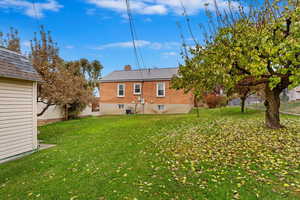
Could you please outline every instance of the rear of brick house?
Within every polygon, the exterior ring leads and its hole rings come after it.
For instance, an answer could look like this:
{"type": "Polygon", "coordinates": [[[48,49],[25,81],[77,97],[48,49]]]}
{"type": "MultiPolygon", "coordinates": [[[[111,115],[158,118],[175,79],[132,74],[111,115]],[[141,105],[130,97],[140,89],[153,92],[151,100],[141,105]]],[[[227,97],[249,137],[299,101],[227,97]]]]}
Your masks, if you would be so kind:
{"type": "Polygon", "coordinates": [[[115,71],[104,77],[100,82],[100,110],[103,115],[124,114],[128,112],[142,114],[160,114],[187,113],[194,107],[194,96],[190,93],[185,93],[181,90],[176,90],[171,88],[171,79],[178,74],[178,68],[158,68],[152,69],[132,70],[128,64],[123,70],[115,71]]]}

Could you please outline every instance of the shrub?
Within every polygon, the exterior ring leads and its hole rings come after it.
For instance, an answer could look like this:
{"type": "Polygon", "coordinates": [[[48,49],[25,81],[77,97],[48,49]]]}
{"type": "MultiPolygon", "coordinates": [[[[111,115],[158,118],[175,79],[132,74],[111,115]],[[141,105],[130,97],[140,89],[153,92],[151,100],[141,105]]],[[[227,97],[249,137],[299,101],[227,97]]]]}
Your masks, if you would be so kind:
{"type": "Polygon", "coordinates": [[[225,106],[227,105],[227,98],[223,96],[221,96],[214,94],[209,94],[205,96],[205,101],[207,105],[209,108],[213,108],[225,106]]]}
{"type": "Polygon", "coordinates": [[[219,96],[220,100],[218,106],[220,107],[224,107],[228,105],[228,98],[224,96],[219,96]]]}
{"type": "Polygon", "coordinates": [[[68,119],[74,119],[78,118],[80,114],[87,106],[85,103],[79,102],[75,102],[77,103],[74,103],[70,105],[69,104],[68,111],[68,119]]]}

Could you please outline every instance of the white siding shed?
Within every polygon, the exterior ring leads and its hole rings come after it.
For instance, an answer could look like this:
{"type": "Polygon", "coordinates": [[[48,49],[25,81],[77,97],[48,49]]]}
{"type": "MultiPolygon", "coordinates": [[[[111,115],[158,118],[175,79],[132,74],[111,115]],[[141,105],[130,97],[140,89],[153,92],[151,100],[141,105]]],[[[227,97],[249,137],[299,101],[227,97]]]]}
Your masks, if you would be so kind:
{"type": "Polygon", "coordinates": [[[300,99],[300,86],[297,87],[293,89],[288,91],[289,100],[292,101],[299,101],[300,99]]]}
{"type": "Polygon", "coordinates": [[[39,76],[33,68],[28,60],[20,54],[0,48],[0,162],[23,153],[32,151],[38,148],[37,137],[37,81],[39,80],[39,76]]]}

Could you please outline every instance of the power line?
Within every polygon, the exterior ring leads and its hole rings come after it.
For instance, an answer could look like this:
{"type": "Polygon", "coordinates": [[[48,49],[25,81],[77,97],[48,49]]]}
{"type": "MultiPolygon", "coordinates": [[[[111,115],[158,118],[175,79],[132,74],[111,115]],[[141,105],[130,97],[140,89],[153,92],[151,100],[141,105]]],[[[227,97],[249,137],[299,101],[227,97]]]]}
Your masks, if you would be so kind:
{"type": "MultiPolygon", "coordinates": [[[[141,47],[140,49],[138,45],[137,48],[141,61],[142,67],[143,68],[145,69],[146,67],[142,53],[141,47]]],[[[135,35],[136,41],[140,41],[136,31],[135,25],[133,20],[132,18],[133,30],[135,35]]]]}
{"type": "Polygon", "coordinates": [[[126,0],[127,13],[130,26],[130,32],[131,34],[134,51],[135,57],[137,64],[138,68],[140,69],[141,77],[141,93],[140,100],[143,107],[143,112],[144,114],[145,105],[144,98],[144,94],[143,90],[144,86],[143,73],[143,69],[141,69],[139,57],[139,52],[140,54],[141,61],[145,69],[145,65],[141,51],[138,47],[136,43],[137,39],[138,39],[137,34],[134,23],[132,14],[129,0],[126,0]]]}
{"type": "Polygon", "coordinates": [[[196,45],[198,45],[198,43],[193,33],[190,22],[190,19],[187,13],[187,11],[184,4],[183,4],[182,0],[179,0],[182,8],[183,10],[183,15],[185,18],[188,29],[191,36],[196,45]]]}
{"type": "Polygon", "coordinates": [[[37,24],[38,28],[40,28],[41,24],[40,23],[38,14],[36,6],[37,2],[36,4],[36,0],[30,0],[32,1],[32,5],[35,16],[35,17],[37,24]]]}
{"type": "Polygon", "coordinates": [[[135,57],[137,66],[140,68],[141,68],[138,54],[137,46],[136,41],[136,37],[134,36],[136,36],[133,22],[133,18],[131,13],[131,9],[129,0],[126,0],[127,13],[130,26],[130,31],[132,39],[133,46],[134,50],[135,57]]]}

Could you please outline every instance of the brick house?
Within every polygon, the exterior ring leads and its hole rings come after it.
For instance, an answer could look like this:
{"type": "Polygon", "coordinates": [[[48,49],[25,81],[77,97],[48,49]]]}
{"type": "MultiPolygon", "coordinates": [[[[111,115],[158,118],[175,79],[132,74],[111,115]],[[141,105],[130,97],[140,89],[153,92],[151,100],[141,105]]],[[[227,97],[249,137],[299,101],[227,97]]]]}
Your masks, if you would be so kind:
{"type": "Polygon", "coordinates": [[[130,65],[126,65],[123,70],[113,72],[106,76],[101,80],[99,85],[100,91],[100,110],[102,114],[124,114],[127,112],[146,114],[181,113],[187,113],[194,107],[194,99],[191,93],[186,94],[181,90],[175,90],[170,88],[171,81],[172,77],[177,75],[178,68],[161,68],[136,70],[132,70],[130,65]]]}

